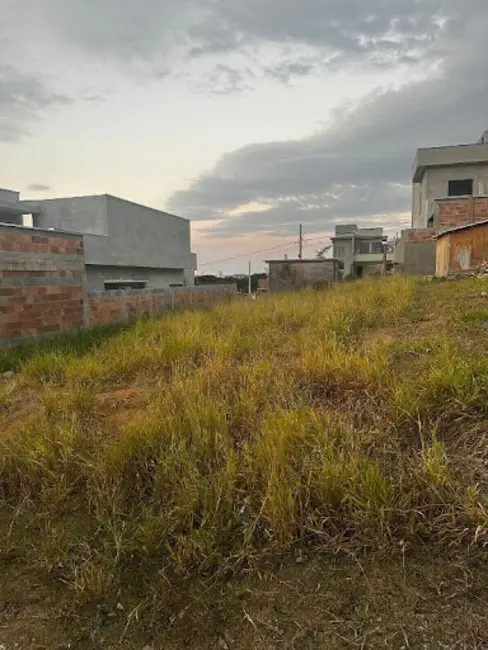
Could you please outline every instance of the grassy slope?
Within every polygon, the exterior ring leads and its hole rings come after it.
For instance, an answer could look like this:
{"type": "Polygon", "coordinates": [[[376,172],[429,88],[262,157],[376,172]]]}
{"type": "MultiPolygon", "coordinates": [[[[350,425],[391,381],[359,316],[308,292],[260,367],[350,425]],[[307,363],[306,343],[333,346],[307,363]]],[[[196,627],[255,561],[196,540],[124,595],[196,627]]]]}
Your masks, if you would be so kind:
{"type": "MultiPolygon", "coordinates": [[[[43,597],[63,603],[63,614],[75,636],[91,620],[83,638],[96,642],[103,629],[129,637],[143,626],[147,637],[164,631],[166,643],[191,645],[195,631],[182,638],[179,614],[193,612],[193,626],[186,620],[185,629],[202,631],[200,617],[204,611],[208,628],[195,647],[200,647],[219,630],[236,631],[229,643],[234,647],[317,647],[421,647],[416,601],[427,601],[439,628],[435,639],[471,637],[469,648],[486,641],[476,603],[488,597],[482,587],[484,549],[487,539],[487,440],[488,348],[485,279],[433,284],[398,278],[340,285],[327,292],[275,297],[138,323],[129,330],[68,341],[1,357],[2,368],[23,364],[16,381],[0,386],[0,567],[6,585],[16,576],[24,594],[32,592],[33,575],[43,597]],[[451,629],[443,625],[443,593],[458,605],[448,613],[451,629]],[[269,612],[273,597],[262,599],[262,593],[275,594],[282,610],[269,612]],[[157,618],[167,606],[171,625],[157,618]],[[220,620],[235,613],[226,625],[220,620]]],[[[14,622],[5,627],[19,634],[14,622]]]]}

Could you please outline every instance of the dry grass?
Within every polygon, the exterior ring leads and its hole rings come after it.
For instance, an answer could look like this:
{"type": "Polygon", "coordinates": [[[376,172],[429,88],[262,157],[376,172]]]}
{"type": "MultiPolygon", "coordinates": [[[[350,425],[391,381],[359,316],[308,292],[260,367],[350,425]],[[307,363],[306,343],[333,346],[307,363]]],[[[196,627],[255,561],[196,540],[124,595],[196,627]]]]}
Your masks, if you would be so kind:
{"type": "Polygon", "coordinates": [[[173,585],[183,577],[220,575],[303,542],[329,550],[411,549],[426,545],[467,550],[486,544],[488,528],[486,419],[488,387],[488,348],[479,317],[469,316],[469,310],[482,310],[480,294],[484,280],[428,285],[409,278],[339,285],[323,293],[314,292],[244,301],[209,311],[188,312],[140,322],[88,349],[31,351],[12,387],[0,391],[0,500],[1,521],[5,523],[1,557],[48,572],[68,585],[79,599],[102,599],[129,587],[145,597],[153,596],[156,583],[173,585]]]}

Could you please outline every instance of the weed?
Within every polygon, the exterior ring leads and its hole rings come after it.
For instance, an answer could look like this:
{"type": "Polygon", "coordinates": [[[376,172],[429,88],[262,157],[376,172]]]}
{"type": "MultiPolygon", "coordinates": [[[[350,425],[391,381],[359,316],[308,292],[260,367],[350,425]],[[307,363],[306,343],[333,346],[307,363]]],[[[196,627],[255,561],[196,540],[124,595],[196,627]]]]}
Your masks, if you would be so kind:
{"type": "MultiPolygon", "coordinates": [[[[142,321],[127,329],[46,345],[18,354],[19,391],[24,391],[33,408],[0,436],[0,508],[17,511],[14,529],[27,532],[19,544],[25,563],[46,568],[63,567],[63,577],[81,598],[100,598],[127,586],[127,576],[137,574],[139,588],[145,589],[155,573],[166,578],[219,572],[266,551],[280,551],[314,534],[329,548],[374,548],[408,539],[411,545],[450,538],[452,544],[485,540],[487,495],[482,483],[459,467],[459,451],[453,448],[465,423],[480,424],[486,415],[488,364],[483,339],[471,348],[462,319],[451,317],[453,301],[460,300],[450,283],[429,284],[409,279],[378,279],[250,301],[239,301],[204,312],[190,311],[142,321]],[[146,400],[125,404],[124,393],[144,391],[146,400]]],[[[479,461],[480,450],[473,448],[462,462],[479,461]]],[[[463,310],[469,322],[478,321],[467,308],[464,297],[463,310]]],[[[7,398],[0,393],[0,408],[7,398]]],[[[470,281],[461,284],[470,292],[470,281]]]]}

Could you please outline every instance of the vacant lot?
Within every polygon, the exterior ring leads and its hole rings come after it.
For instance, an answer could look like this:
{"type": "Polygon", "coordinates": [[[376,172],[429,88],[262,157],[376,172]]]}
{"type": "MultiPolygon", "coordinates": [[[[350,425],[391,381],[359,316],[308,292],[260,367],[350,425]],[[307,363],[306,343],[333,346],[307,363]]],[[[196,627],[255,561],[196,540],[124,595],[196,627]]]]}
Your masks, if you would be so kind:
{"type": "Polygon", "coordinates": [[[444,283],[394,279],[339,284],[328,291],[237,301],[232,305],[140,322],[128,329],[93,332],[0,356],[0,367],[16,373],[0,383],[0,644],[29,648],[130,646],[218,648],[441,648],[488,648],[486,544],[488,540],[488,280],[474,279],[444,283]]]}

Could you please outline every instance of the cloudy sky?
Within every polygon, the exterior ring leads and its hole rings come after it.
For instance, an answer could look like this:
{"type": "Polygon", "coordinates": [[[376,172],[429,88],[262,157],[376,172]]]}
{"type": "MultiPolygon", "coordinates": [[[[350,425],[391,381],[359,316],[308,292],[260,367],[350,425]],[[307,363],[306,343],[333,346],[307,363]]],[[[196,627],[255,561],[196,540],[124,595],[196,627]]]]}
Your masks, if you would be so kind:
{"type": "Polygon", "coordinates": [[[313,255],[337,223],[351,220],[362,225],[385,224],[392,233],[409,222],[411,163],[416,147],[474,141],[488,126],[488,4],[487,0],[209,0],[0,0],[0,186],[18,189],[28,199],[107,192],[180,214],[193,220],[193,248],[199,254],[200,272],[234,272],[246,269],[249,258],[258,271],[265,257],[295,253],[298,224],[303,222],[307,254],[313,255]],[[248,252],[276,249],[248,257],[248,252]]]}

